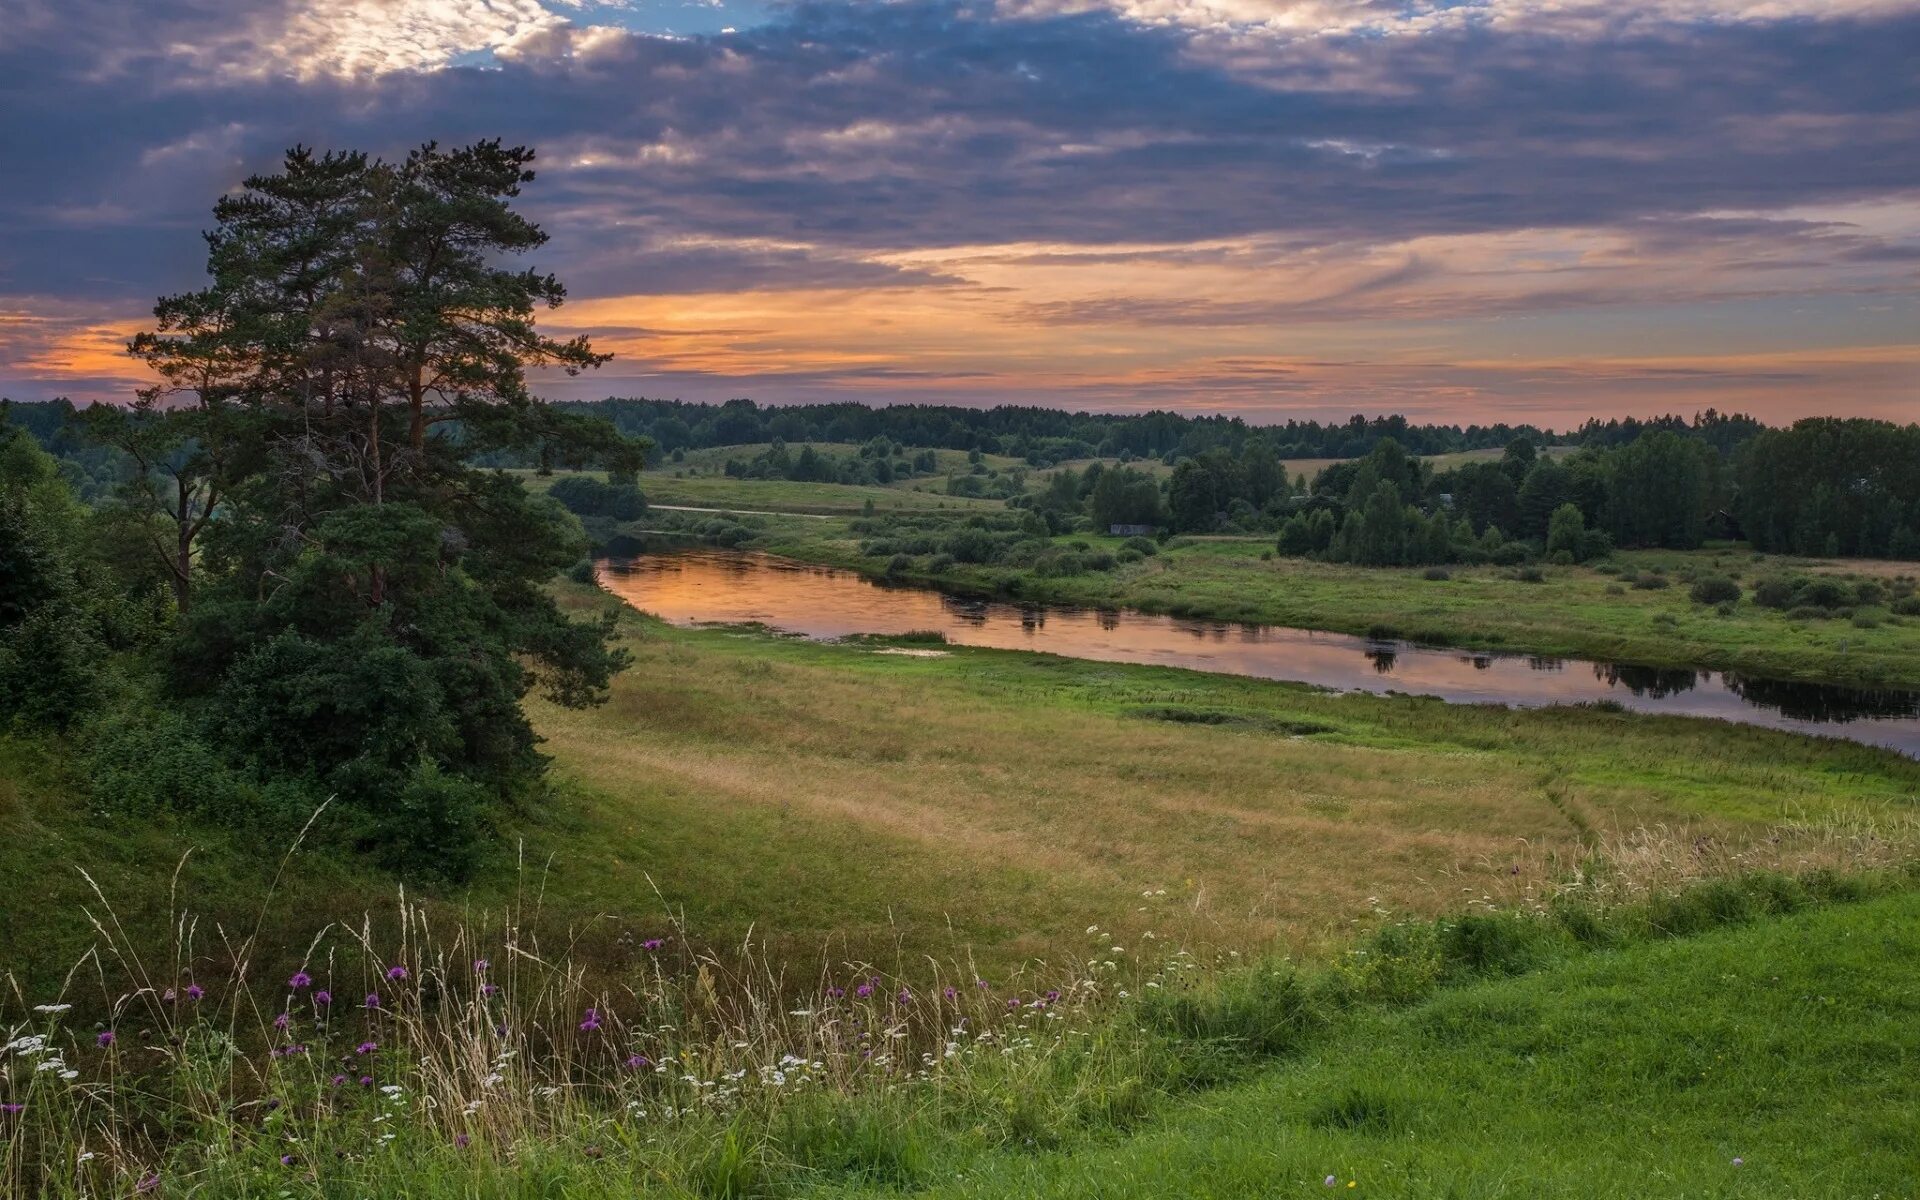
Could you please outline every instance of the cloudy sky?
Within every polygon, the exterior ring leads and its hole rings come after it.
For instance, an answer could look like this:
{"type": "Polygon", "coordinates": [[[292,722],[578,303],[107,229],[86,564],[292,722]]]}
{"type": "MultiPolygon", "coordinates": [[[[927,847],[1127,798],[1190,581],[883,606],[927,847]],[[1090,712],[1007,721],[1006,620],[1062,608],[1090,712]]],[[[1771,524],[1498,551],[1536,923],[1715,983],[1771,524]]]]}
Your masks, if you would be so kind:
{"type": "Polygon", "coordinates": [[[939,0],[787,4],[754,0],[0,0],[0,395],[125,398],[140,379],[121,349],[160,293],[198,287],[211,202],[294,143],[401,154],[413,142],[499,136],[540,151],[525,206],[554,236],[534,263],[568,281],[574,298],[549,323],[590,333],[615,362],[547,394],[1048,404],[1114,410],[1165,406],[1270,419],[1398,410],[1422,419],[1572,422],[1586,416],[1738,408],[1773,420],[1824,412],[1920,419],[1920,0],[939,0]]]}

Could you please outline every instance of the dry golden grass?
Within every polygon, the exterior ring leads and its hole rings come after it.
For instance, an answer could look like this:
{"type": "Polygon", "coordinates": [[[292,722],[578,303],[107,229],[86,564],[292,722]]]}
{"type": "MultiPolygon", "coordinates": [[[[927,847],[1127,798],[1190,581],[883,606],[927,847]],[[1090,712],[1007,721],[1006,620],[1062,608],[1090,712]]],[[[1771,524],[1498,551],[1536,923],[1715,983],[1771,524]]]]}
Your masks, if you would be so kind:
{"type": "Polygon", "coordinates": [[[536,718],[562,773],[609,836],[555,844],[598,891],[622,892],[608,875],[651,881],[710,936],[756,927],[800,946],[842,936],[850,953],[873,955],[880,944],[965,944],[1008,959],[1051,953],[1094,924],[1224,946],[1307,939],[1376,906],[1427,914],[1457,903],[1462,892],[1541,882],[1603,841],[1651,824],[1685,824],[1734,843],[1790,813],[1823,811],[1838,801],[1911,796],[1911,782],[1865,774],[1838,790],[1802,741],[1690,722],[1638,722],[1609,715],[1479,712],[1414,701],[1321,695],[1252,681],[966,650],[931,660],[734,633],[651,630],[632,642],[638,660],[605,707],[580,713],[540,707],[536,718]],[[1712,764],[1680,762],[1717,737],[1781,749],[1781,762],[1714,782],[1712,764]],[[1181,724],[1134,714],[1170,702],[1251,709],[1240,724],[1181,724]],[[1322,722],[1335,732],[1304,738],[1278,733],[1263,713],[1322,722]]]}

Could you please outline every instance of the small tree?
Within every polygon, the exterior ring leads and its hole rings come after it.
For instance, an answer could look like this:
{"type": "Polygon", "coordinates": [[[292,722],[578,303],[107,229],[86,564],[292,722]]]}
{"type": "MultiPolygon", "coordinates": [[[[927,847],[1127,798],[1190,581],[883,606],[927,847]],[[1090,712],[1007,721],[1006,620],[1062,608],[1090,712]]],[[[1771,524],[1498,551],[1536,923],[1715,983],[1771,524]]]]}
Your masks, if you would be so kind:
{"type": "Polygon", "coordinates": [[[1578,507],[1570,503],[1565,503],[1554,509],[1548,521],[1546,541],[1546,552],[1550,559],[1564,553],[1572,562],[1583,560],[1587,540],[1584,516],[1578,507]]]}

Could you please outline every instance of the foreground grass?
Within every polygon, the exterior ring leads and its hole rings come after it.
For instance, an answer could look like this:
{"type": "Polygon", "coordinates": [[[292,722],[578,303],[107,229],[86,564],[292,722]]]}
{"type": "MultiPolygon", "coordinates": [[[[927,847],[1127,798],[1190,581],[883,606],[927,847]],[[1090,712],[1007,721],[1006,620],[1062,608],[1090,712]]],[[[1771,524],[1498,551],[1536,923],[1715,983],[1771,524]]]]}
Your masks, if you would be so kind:
{"type": "Polygon", "coordinates": [[[1448,990],[1412,1007],[1361,1010],[1301,1057],[1247,1085],[1199,1098],[1128,1141],[1054,1155],[984,1155],[953,1165],[954,1178],[919,1193],[931,1197],[1224,1197],[1340,1193],[1382,1197],[1890,1197],[1910,1195],[1920,1167],[1920,961],[1920,898],[1906,896],[1592,956],[1532,976],[1448,990]]]}
{"type": "Polygon", "coordinates": [[[961,986],[920,992],[861,968],[843,968],[795,1009],[763,977],[662,945],[617,988],[587,986],[566,955],[527,939],[519,922],[438,924],[410,905],[398,938],[317,930],[294,978],[199,987],[188,921],[172,947],[134,944],[106,917],[95,974],[110,1004],[97,1025],[56,1004],[0,1008],[9,1029],[0,1093],[0,1189],[52,1197],[157,1192],[206,1196],[852,1196],[1259,1196],[1332,1187],[1390,1196],[1870,1196],[1911,1183],[1920,1084],[1910,1026],[1920,1014],[1920,900],[1912,867],[1853,875],[1749,873],[1624,900],[1635,886],[1613,871],[1564,881],[1549,905],[1383,924],[1321,963],[1271,959],[1207,970],[1179,952],[1130,972],[1097,958],[1047,992],[961,986]]]}

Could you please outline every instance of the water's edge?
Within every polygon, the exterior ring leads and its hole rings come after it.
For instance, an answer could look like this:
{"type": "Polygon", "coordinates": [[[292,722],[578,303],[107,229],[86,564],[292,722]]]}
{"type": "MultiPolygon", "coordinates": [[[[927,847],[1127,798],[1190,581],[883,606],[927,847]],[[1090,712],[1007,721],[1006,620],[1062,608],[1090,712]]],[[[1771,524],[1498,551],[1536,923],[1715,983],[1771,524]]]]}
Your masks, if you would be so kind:
{"type": "Polygon", "coordinates": [[[688,548],[598,559],[601,586],[640,608],[678,624],[754,622],[815,638],[937,630],[952,644],[1040,651],[1099,661],[1158,664],[1378,693],[1409,692],[1461,703],[1498,703],[1521,707],[1608,701],[1633,711],[1709,717],[1862,742],[1920,758],[1920,691],[1813,684],[1700,668],[1671,668],[1431,646],[1304,629],[977,598],[923,586],[871,580],[858,572],[745,551],[688,548]]]}

